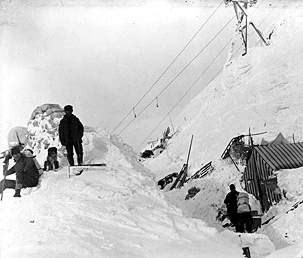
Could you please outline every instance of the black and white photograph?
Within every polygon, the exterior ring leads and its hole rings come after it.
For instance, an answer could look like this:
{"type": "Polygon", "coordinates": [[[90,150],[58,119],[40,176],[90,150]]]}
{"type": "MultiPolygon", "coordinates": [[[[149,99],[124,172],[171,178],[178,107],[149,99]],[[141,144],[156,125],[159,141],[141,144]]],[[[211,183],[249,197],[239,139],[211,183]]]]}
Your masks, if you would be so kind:
{"type": "Polygon", "coordinates": [[[0,258],[93,258],[303,258],[303,0],[0,0],[0,258]]]}

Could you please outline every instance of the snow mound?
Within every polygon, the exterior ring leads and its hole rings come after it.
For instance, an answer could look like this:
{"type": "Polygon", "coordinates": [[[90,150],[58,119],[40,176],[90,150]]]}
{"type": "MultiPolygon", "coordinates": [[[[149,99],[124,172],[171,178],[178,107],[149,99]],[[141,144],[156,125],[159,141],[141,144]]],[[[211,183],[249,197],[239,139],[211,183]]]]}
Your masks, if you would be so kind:
{"type": "Polygon", "coordinates": [[[157,188],[150,172],[137,161],[137,156],[130,147],[125,144],[118,138],[108,136],[103,130],[91,129],[84,138],[84,149],[91,163],[105,162],[107,166],[86,169],[79,177],[73,174],[74,167],[69,179],[66,166],[57,172],[48,172],[44,173],[38,188],[22,189],[22,198],[16,199],[9,196],[14,192],[9,189],[5,191],[5,201],[0,203],[0,229],[7,232],[0,242],[0,257],[61,257],[65,256],[78,257],[199,257],[202,253],[207,257],[242,257],[242,252],[239,241],[233,242],[230,232],[220,233],[213,228],[207,227],[205,223],[200,220],[184,218],[180,210],[168,204],[157,188]]]}
{"type": "Polygon", "coordinates": [[[64,110],[57,104],[44,104],[37,107],[32,113],[30,117],[27,127],[29,134],[29,140],[28,145],[34,152],[40,162],[43,162],[47,155],[47,149],[50,147],[57,147],[59,151],[58,153],[59,159],[63,157],[63,152],[62,147],[59,141],[58,129],[60,121],[64,115],[64,110]]]}
{"type": "MultiPolygon", "coordinates": [[[[214,170],[211,174],[184,187],[164,194],[170,201],[182,209],[185,215],[201,219],[216,227],[214,210],[223,200],[228,191],[228,185],[232,183],[236,184],[238,190],[242,191],[241,183],[243,168],[239,167],[242,172],[239,172],[229,159],[219,161],[222,153],[231,139],[236,136],[244,134],[266,132],[265,134],[254,136],[254,144],[261,143],[262,138],[268,141],[272,140],[281,132],[289,142],[298,142],[303,140],[303,105],[302,101],[303,95],[302,87],[303,79],[302,69],[303,65],[303,37],[297,37],[303,33],[302,9],[285,8],[283,16],[279,15],[272,19],[273,23],[269,31],[273,31],[271,39],[271,44],[267,47],[257,44],[253,47],[248,49],[248,54],[244,56],[231,55],[222,72],[212,83],[193,99],[180,115],[180,120],[184,121],[179,129],[179,133],[161,155],[155,159],[146,161],[146,166],[150,168],[158,179],[163,177],[173,172],[179,172],[186,160],[190,137],[194,136],[189,165],[189,176],[211,160],[216,165],[214,170]],[[195,186],[201,189],[193,199],[184,201],[188,188],[195,186]]],[[[269,226],[266,233],[277,249],[292,244],[300,244],[302,240],[301,228],[302,222],[302,206],[299,207],[281,218],[269,226]]],[[[280,187],[287,189],[289,200],[283,201],[271,210],[272,215],[279,215],[286,211],[291,205],[302,197],[302,182],[301,177],[290,176],[289,172],[281,173],[281,177],[277,180],[280,187]]],[[[274,13],[279,14],[277,10],[270,9],[274,13]]]]}
{"type": "MultiPolygon", "coordinates": [[[[29,134],[28,139],[28,144],[37,156],[38,160],[42,165],[47,155],[47,149],[50,147],[56,147],[58,150],[58,158],[61,166],[67,165],[67,161],[65,155],[65,147],[60,144],[58,132],[59,124],[64,115],[64,110],[57,104],[44,104],[39,106],[32,112],[30,121],[29,119],[27,130],[29,134]]],[[[90,163],[95,162],[99,163],[103,161],[106,153],[108,152],[108,146],[110,137],[108,133],[101,129],[84,126],[84,134],[82,139],[84,152],[84,163],[90,163]]]]}
{"type": "Polygon", "coordinates": [[[266,215],[265,220],[275,216],[270,223],[261,230],[268,235],[274,240],[277,247],[280,248],[290,245],[303,243],[303,219],[302,215],[303,211],[303,192],[302,188],[303,182],[303,168],[296,169],[280,170],[278,173],[278,178],[279,186],[284,193],[284,197],[282,201],[270,209],[266,215]]]}

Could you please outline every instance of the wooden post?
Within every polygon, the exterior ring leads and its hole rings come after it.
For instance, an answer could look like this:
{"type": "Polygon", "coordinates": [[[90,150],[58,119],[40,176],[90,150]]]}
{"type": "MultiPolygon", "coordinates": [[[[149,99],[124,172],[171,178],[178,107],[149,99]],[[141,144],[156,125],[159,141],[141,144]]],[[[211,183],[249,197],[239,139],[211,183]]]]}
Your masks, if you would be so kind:
{"type": "Polygon", "coordinates": [[[268,43],[264,38],[262,34],[259,29],[257,29],[253,22],[250,22],[250,25],[253,27],[257,34],[261,39],[266,46],[270,45],[268,43]]]}
{"type": "Polygon", "coordinates": [[[233,4],[236,15],[238,22],[239,30],[241,33],[242,38],[245,50],[245,52],[241,55],[245,55],[247,52],[247,45],[248,47],[247,40],[247,32],[248,28],[247,23],[247,15],[245,11],[246,8],[247,10],[247,4],[244,3],[243,7],[240,5],[238,1],[233,1],[233,4]],[[246,24],[242,25],[243,19],[245,16],[245,23],[246,24]]]}
{"type": "Polygon", "coordinates": [[[244,45],[245,51],[242,55],[244,55],[247,53],[248,45],[248,29],[249,24],[252,26],[258,35],[267,47],[269,44],[264,38],[262,34],[259,29],[257,29],[255,25],[251,22],[248,24],[248,16],[246,12],[246,11],[248,7],[248,1],[236,0],[232,0],[230,1],[234,4],[233,5],[237,20],[238,20],[239,31],[241,32],[242,40],[244,45]],[[243,20],[243,18],[245,18],[244,23],[242,26],[243,20]]]}
{"type": "Polygon", "coordinates": [[[238,167],[232,157],[229,155],[229,156],[236,168],[237,168],[238,172],[240,172],[239,168],[238,167]]]}
{"type": "Polygon", "coordinates": [[[4,174],[3,185],[0,187],[2,187],[1,198],[1,202],[3,200],[3,196],[4,192],[5,184],[7,172],[8,164],[4,164],[6,165],[3,165],[3,176],[4,174]]]}
{"type": "Polygon", "coordinates": [[[68,165],[68,178],[70,178],[70,165],[68,165]]]}
{"type": "Polygon", "coordinates": [[[193,135],[192,135],[189,149],[188,153],[187,160],[186,164],[188,165],[189,159],[190,154],[193,140],[193,135]]]}
{"type": "Polygon", "coordinates": [[[187,176],[188,166],[189,158],[191,150],[193,138],[193,135],[192,135],[189,149],[186,163],[184,164],[183,165],[183,166],[175,181],[171,187],[170,190],[174,189],[177,185],[179,189],[181,187],[182,187],[185,181],[187,176]]]}

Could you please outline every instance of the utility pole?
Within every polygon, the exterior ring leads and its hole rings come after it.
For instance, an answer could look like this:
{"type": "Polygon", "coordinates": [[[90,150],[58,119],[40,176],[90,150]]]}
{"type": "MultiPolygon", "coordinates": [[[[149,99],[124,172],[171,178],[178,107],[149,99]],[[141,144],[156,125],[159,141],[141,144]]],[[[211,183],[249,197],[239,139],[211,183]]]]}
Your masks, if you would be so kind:
{"type": "Polygon", "coordinates": [[[269,44],[264,38],[261,32],[255,25],[253,22],[249,22],[249,25],[248,22],[248,18],[247,9],[249,4],[251,6],[256,3],[256,0],[225,0],[225,4],[232,3],[234,8],[234,9],[238,23],[238,30],[241,34],[242,39],[244,47],[244,51],[243,56],[247,54],[248,44],[248,26],[251,25],[257,34],[261,39],[266,46],[270,45],[269,44]]]}

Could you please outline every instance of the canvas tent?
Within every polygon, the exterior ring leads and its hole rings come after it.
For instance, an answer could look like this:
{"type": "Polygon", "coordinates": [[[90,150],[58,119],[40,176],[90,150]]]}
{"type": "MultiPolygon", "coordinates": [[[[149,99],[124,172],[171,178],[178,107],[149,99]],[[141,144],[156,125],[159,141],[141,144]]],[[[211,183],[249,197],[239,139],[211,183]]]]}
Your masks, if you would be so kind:
{"type": "Polygon", "coordinates": [[[254,147],[247,163],[244,173],[245,190],[252,194],[260,201],[263,211],[268,210],[271,205],[277,202],[281,199],[281,195],[277,186],[277,178],[273,172],[282,169],[288,169],[297,168],[303,166],[303,143],[299,143],[277,144],[262,145],[254,147]]]}
{"type": "Polygon", "coordinates": [[[28,132],[26,127],[22,127],[18,126],[11,129],[8,134],[8,143],[9,147],[12,147],[17,145],[22,144],[26,145],[28,141],[28,132]]]}
{"type": "Polygon", "coordinates": [[[262,137],[261,145],[276,144],[287,144],[289,143],[286,138],[285,138],[281,132],[280,132],[274,140],[270,142],[267,141],[263,138],[262,137]]]}

